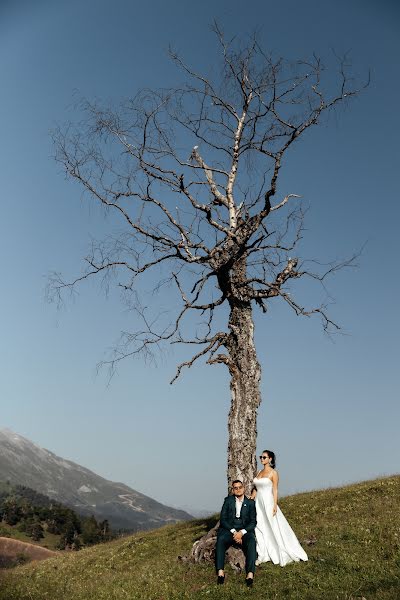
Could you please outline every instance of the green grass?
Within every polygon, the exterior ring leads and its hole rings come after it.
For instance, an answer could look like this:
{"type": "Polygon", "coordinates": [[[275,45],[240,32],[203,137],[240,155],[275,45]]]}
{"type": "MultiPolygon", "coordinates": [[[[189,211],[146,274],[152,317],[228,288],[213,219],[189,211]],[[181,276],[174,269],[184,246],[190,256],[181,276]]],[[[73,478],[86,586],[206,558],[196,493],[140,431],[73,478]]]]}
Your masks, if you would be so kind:
{"type": "Polygon", "coordinates": [[[283,568],[269,564],[258,568],[253,589],[248,590],[244,584],[244,575],[237,575],[228,568],[225,586],[216,586],[213,566],[209,564],[196,565],[179,561],[178,555],[188,555],[193,542],[205,532],[210,524],[207,520],[193,521],[131,536],[105,544],[3,572],[0,587],[0,600],[177,600],[183,598],[237,599],[250,597],[261,600],[354,600],[364,598],[368,600],[398,600],[400,596],[400,522],[400,475],[339,488],[300,494],[282,499],[280,506],[301,541],[315,537],[315,545],[304,546],[309,556],[309,563],[292,564],[283,568]]]}

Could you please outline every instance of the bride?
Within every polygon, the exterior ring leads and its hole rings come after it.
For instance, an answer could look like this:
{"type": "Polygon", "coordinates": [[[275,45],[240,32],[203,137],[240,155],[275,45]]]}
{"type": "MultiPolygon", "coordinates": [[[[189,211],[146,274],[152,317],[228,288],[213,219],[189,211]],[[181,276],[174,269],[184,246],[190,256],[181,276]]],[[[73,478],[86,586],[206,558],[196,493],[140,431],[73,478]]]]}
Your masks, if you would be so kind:
{"type": "Polygon", "coordinates": [[[263,468],[257,474],[253,481],[254,487],[250,497],[256,501],[257,523],[255,532],[256,536],[258,559],[257,564],[270,561],[283,566],[291,562],[300,560],[308,561],[307,555],[301,546],[278,505],[278,484],[279,478],[278,473],[275,469],[275,453],[269,450],[264,450],[260,458],[263,468]]]}

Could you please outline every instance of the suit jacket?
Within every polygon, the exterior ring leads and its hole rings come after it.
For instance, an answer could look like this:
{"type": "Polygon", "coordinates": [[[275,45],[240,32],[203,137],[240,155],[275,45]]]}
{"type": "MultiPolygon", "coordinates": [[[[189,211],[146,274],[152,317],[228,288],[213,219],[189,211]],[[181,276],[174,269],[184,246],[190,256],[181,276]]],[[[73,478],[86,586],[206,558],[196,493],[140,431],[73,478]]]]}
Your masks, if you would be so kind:
{"type": "MultiPolygon", "coordinates": [[[[234,521],[236,513],[235,495],[230,495],[225,498],[221,511],[220,518],[220,528],[229,531],[234,528],[234,521]]],[[[243,523],[243,528],[249,533],[254,533],[256,525],[256,509],[254,500],[249,499],[245,496],[243,500],[240,516],[241,516],[243,523]]]]}

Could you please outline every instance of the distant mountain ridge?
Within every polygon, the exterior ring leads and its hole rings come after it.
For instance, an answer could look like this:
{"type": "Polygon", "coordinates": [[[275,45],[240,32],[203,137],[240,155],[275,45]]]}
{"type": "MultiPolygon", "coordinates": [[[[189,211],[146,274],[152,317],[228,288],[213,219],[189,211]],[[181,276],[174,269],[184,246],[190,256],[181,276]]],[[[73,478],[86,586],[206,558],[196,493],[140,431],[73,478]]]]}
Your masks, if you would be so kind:
{"type": "Polygon", "coordinates": [[[159,527],[165,524],[192,519],[191,515],[183,511],[166,506],[122,483],[112,482],[73,462],[62,458],[8,429],[0,429],[0,480],[8,481],[12,484],[27,486],[71,507],[83,515],[93,515],[97,518],[108,519],[112,527],[136,531],[159,527]]]}

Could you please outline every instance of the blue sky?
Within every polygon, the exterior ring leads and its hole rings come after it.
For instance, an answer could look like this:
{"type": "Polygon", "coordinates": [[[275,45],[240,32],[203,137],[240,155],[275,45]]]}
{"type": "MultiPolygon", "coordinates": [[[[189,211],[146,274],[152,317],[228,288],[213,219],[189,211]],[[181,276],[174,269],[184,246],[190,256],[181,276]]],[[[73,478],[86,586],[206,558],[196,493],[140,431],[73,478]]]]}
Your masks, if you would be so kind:
{"type": "Polygon", "coordinates": [[[96,366],[132,319],[113,293],[106,299],[94,282],[81,288],[79,295],[60,312],[45,302],[46,279],[53,269],[69,275],[78,274],[90,241],[117,226],[83,198],[78,187],[65,179],[54,159],[49,130],[73,117],[77,97],[113,101],[132,96],[141,88],[171,86],[183,78],[166,56],[169,43],[174,45],[193,66],[206,72],[216,61],[216,42],[209,26],[215,17],[228,34],[246,35],[256,29],[265,48],[291,59],[307,57],[314,51],[323,56],[350,50],[355,71],[363,77],[371,68],[371,86],[355,102],[313,131],[292,153],[283,178],[290,191],[301,194],[308,204],[306,251],[322,260],[346,257],[366,244],[357,269],[336,274],[328,286],[336,301],[330,311],[347,333],[332,340],[324,335],[318,322],[297,318],[275,302],[266,317],[256,313],[256,338],[263,370],[263,402],[259,415],[258,450],[269,448],[276,450],[283,494],[398,472],[400,451],[396,425],[400,419],[398,374],[400,330],[398,308],[398,225],[400,214],[398,191],[399,8],[397,1],[352,0],[321,3],[313,0],[249,1],[245,6],[237,0],[195,3],[153,1],[146,4],[116,0],[9,2],[0,0],[1,128],[0,163],[1,216],[0,233],[2,292],[0,299],[0,358],[2,367],[0,427],[8,427],[52,451],[169,504],[216,510],[225,494],[226,425],[229,402],[228,378],[223,367],[200,366],[189,371],[173,386],[168,385],[181,354],[168,348],[154,367],[138,360],[123,363],[109,386],[105,374],[96,375],[96,366]]]}

